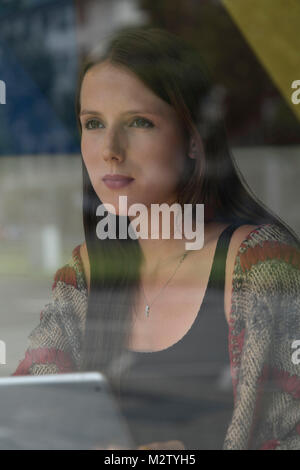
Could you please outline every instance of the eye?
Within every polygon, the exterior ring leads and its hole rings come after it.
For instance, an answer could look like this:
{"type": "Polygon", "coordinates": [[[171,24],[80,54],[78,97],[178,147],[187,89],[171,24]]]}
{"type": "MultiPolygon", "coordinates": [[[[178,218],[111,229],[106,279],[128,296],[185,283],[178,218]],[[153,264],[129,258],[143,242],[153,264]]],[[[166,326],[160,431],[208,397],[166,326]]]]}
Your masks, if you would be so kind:
{"type": "MultiPolygon", "coordinates": [[[[152,122],[144,118],[139,118],[141,117],[134,119],[133,123],[137,123],[137,125],[133,125],[132,123],[132,127],[152,128],[154,126],[152,122]]],[[[84,127],[88,130],[93,130],[101,128],[103,128],[98,126],[103,124],[98,120],[96,119],[89,119],[84,125],[84,127]]]]}
{"type": "Polygon", "coordinates": [[[135,122],[139,122],[143,124],[143,123],[145,124],[146,122],[146,125],[141,125],[143,126],[137,125],[139,126],[132,126],[135,127],[141,127],[150,128],[154,127],[153,123],[150,121],[144,118],[138,118],[134,119],[133,123],[135,122]]]}
{"type": "Polygon", "coordinates": [[[101,124],[101,122],[95,119],[93,119],[86,121],[86,122],[84,126],[86,129],[91,130],[99,128],[99,124],[101,124]]]}

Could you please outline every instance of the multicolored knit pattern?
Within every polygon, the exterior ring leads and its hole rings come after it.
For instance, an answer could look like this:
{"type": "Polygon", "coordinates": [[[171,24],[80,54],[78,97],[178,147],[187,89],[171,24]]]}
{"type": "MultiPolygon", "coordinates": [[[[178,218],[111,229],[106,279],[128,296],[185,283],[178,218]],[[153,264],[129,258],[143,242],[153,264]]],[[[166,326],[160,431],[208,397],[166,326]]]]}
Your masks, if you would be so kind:
{"type": "MultiPolygon", "coordinates": [[[[299,247],[288,232],[275,224],[264,224],[251,231],[240,246],[235,260],[232,285],[232,297],[228,340],[234,396],[234,410],[224,441],[223,450],[270,449],[300,449],[300,365],[294,359],[295,355],[294,342],[300,339],[300,256],[299,247]]],[[[74,249],[68,263],[56,272],[52,289],[52,298],[42,311],[39,325],[33,330],[29,337],[30,344],[14,375],[63,373],[79,370],[87,307],[88,293],[78,244],[74,249]]]]}

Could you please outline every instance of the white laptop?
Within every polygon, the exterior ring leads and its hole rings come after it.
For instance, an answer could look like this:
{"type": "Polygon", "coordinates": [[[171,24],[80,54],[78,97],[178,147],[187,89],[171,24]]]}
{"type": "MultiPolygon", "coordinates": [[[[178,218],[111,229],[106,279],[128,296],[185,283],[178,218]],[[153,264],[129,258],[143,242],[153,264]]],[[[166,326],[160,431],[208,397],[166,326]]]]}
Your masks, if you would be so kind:
{"type": "Polygon", "coordinates": [[[104,448],[111,444],[120,446],[127,449],[134,449],[136,446],[125,420],[120,411],[106,377],[98,372],[85,372],[34,376],[17,376],[5,378],[0,378],[0,449],[15,450],[20,449],[49,450],[68,450],[104,448]]]}

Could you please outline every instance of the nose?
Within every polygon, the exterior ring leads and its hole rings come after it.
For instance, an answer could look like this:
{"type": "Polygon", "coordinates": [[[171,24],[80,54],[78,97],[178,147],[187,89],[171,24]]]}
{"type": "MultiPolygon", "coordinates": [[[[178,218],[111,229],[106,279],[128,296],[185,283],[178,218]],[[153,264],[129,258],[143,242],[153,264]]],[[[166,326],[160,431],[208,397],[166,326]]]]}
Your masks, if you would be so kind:
{"type": "Polygon", "coordinates": [[[113,130],[109,132],[108,131],[106,138],[106,139],[103,150],[103,157],[106,162],[108,162],[112,160],[115,160],[122,161],[124,157],[124,145],[122,145],[120,132],[117,130],[113,130]]]}

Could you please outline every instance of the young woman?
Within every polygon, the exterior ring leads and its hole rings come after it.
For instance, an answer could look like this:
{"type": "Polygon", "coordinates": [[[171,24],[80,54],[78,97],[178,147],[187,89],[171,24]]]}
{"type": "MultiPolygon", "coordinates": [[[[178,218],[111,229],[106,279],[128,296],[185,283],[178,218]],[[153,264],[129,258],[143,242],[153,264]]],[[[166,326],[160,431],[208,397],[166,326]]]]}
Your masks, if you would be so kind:
{"type": "Polygon", "coordinates": [[[299,241],[293,231],[255,199],[239,173],[228,150],[222,116],[211,112],[213,87],[197,51],[174,35],[157,28],[126,28],[114,36],[105,51],[91,53],[84,65],[80,75],[76,110],[81,137],[83,180],[83,216],[86,242],[74,248],[70,261],[55,273],[52,302],[43,309],[39,326],[30,335],[30,346],[14,374],[42,374],[81,370],[101,370],[109,375],[140,448],[164,448],[283,449],[300,448],[300,366],[293,358],[295,340],[300,340],[299,296],[300,280],[299,241]],[[197,250],[186,250],[187,237],[176,238],[174,219],[170,227],[170,237],[164,238],[160,226],[158,238],[151,238],[152,204],[164,204],[169,208],[173,203],[193,205],[193,227],[197,227],[196,204],[204,204],[204,246],[197,250]],[[133,217],[120,204],[119,196],[127,196],[127,207],[139,203],[147,207],[148,238],[121,238],[120,227],[132,223],[133,217]],[[116,213],[116,237],[100,238],[96,225],[107,216],[96,211],[101,203],[109,213],[114,206],[116,213]],[[229,364],[233,389],[228,391],[221,379],[229,364]]]}

